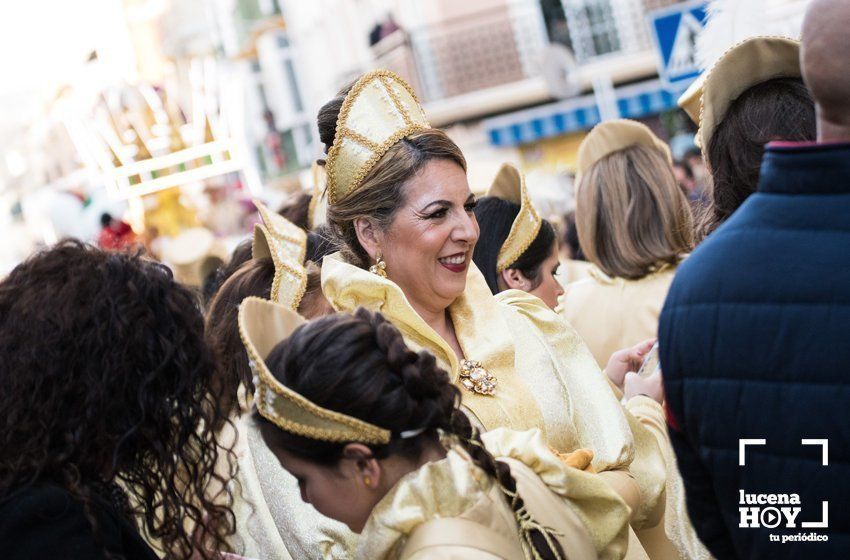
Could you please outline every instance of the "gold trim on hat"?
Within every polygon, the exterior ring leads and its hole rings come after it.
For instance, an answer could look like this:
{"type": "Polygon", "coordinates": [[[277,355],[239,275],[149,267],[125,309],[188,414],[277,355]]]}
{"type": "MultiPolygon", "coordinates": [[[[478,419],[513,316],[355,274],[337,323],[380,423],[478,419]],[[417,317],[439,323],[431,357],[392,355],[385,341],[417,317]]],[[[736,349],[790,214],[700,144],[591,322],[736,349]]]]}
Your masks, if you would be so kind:
{"type": "Polygon", "coordinates": [[[388,444],[391,438],[391,432],[356,418],[321,407],[279,382],[271,373],[264,360],[277,344],[289,337],[295,329],[307,321],[293,311],[273,302],[254,297],[248,297],[240,304],[238,316],[239,332],[249,358],[249,363],[253,373],[256,392],[254,402],[260,414],[283,430],[296,435],[327,442],[358,442],[368,444],[388,444]]]}
{"type": "Polygon", "coordinates": [[[307,283],[307,274],[303,262],[306,252],[306,233],[302,230],[278,214],[270,212],[266,206],[256,200],[254,201],[265,224],[255,224],[251,255],[255,259],[271,257],[274,267],[274,276],[270,293],[271,300],[296,311],[306,291],[307,283]]]}
{"type": "Polygon", "coordinates": [[[519,205],[520,209],[512,225],[509,233],[499,252],[497,259],[497,271],[501,272],[517,261],[533,242],[536,238],[542,224],[542,220],[530,200],[524,175],[515,166],[504,162],[488,190],[487,195],[509,201],[519,205]]]}
{"type": "Polygon", "coordinates": [[[802,75],[800,67],[800,42],[794,39],[782,36],[754,36],[746,39],[729,48],[706,73],[700,98],[699,129],[694,142],[703,150],[707,150],[708,143],[716,128],[723,120],[732,103],[747,90],[761,83],[778,78],[800,78],[802,75]]]}
{"type": "Polygon", "coordinates": [[[359,187],[368,173],[389,148],[406,136],[431,128],[412,88],[397,75],[387,70],[376,70],[363,75],[355,84],[345,98],[338,117],[334,139],[326,160],[328,203],[335,204],[359,187]]]}

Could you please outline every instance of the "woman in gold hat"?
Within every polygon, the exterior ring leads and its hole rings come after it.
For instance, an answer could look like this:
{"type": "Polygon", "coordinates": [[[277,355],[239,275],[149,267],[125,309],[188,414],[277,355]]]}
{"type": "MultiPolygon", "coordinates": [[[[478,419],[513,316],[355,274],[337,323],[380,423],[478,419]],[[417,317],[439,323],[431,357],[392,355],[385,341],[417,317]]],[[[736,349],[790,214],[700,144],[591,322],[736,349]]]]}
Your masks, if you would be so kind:
{"type": "MultiPolygon", "coordinates": [[[[557,306],[557,296],[563,293],[555,277],[558,265],[557,244],[550,225],[539,217],[528,197],[523,175],[515,167],[505,164],[485,197],[479,203],[474,211],[481,226],[489,235],[475,246],[474,259],[496,294],[512,287],[539,296],[551,309],[557,306]],[[523,246],[512,247],[511,225],[522,222],[537,221],[539,229],[530,245],[522,253],[523,246]]],[[[621,378],[615,393],[619,399],[625,393],[629,398],[624,400],[626,416],[636,443],[636,453],[630,468],[638,480],[648,486],[654,481],[659,463],[668,464],[664,453],[669,447],[661,401],[660,377],[655,391],[638,377],[630,376],[626,385],[621,378]]],[[[625,371],[617,366],[632,353],[648,351],[653,341],[637,342],[654,336],[655,322],[648,331],[628,330],[632,339],[617,330],[618,326],[630,323],[629,311],[624,311],[623,316],[601,316],[594,314],[593,319],[582,323],[583,329],[594,327],[596,332],[611,333],[619,346],[606,356],[607,371],[625,371]],[[636,343],[635,347],[619,350],[621,346],[636,343]]],[[[676,558],[677,554],[665,535],[659,508],[658,515],[635,520],[634,526],[651,559],[676,558]]],[[[626,139],[637,131],[642,139],[655,141],[653,135],[636,123],[611,121],[591,133],[591,142],[599,147],[599,136],[611,132],[617,141],[628,143],[626,139]]],[[[600,297],[589,306],[598,309],[609,309],[618,292],[603,282],[600,297]]],[[[630,297],[622,299],[642,306],[640,289],[629,289],[630,297]]],[[[628,221],[624,215],[612,218],[623,224],[628,221]]],[[[569,284],[580,288],[593,280],[569,284]]],[[[663,296],[660,301],[649,303],[660,308],[663,296]]],[[[590,278],[597,279],[595,271],[590,278]]],[[[659,140],[657,147],[663,148],[659,140]]]]}
{"type": "Polygon", "coordinates": [[[693,223],[688,201],[675,182],[669,148],[644,125],[635,121],[620,119],[600,123],[586,137],[579,148],[576,205],[577,230],[583,251],[592,265],[588,278],[568,285],[563,300],[563,315],[584,339],[600,366],[607,364],[612,354],[623,347],[656,336],[658,317],[677,265],[693,246],[693,223]]]}
{"type": "Polygon", "coordinates": [[[678,102],[699,127],[696,142],[701,148],[711,176],[711,203],[699,220],[697,231],[700,240],[715,230],[756,190],[765,145],[773,140],[814,141],[816,132],[814,103],[801,77],[799,57],[799,41],[779,36],[760,36],[747,39],[729,49],[678,102]]]}
{"type": "Polygon", "coordinates": [[[565,291],[556,276],[560,265],[557,238],[554,228],[547,220],[540,218],[528,198],[524,175],[515,167],[509,164],[503,164],[486,196],[477,202],[474,212],[480,227],[486,232],[476,244],[473,253],[473,261],[483,275],[493,294],[497,294],[508,289],[518,289],[536,296],[553,310],[558,304],[558,299],[565,291]],[[514,224],[522,223],[525,215],[531,212],[535,215],[524,220],[536,222],[527,235],[531,243],[517,244],[514,240],[517,236],[514,224]]]}
{"type": "MultiPolygon", "coordinates": [[[[636,447],[626,418],[599,369],[578,335],[537,297],[513,290],[495,297],[471,259],[480,232],[472,210],[476,204],[466,178],[466,161],[457,146],[442,131],[430,128],[410,87],[391,72],[377,71],[362,76],[355,85],[325,105],[318,114],[320,138],[327,148],[328,223],[342,250],[323,259],[322,286],[325,297],[337,311],[351,311],[360,306],[380,312],[400,330],[411,348],[430,351],[464,394],[464,406],[474,423],[487,430],[503,427],[519,430],[539,428],[546,442],[561,453],[587,447],[594,452],[593,467],[626,498],[636,518],[648,517],[657,505],[664,478],[663,465],[651,476],[633,477],[628,471],[636,447]]],[[[519,247],[535,236],[534,221],[522,219],[517,222],[516,242],[519,247]]]]}
{"type": "MultiPolygon", "coordinates": [[[[576,211],[578,235],[586,256],[593,263],[589,278],[567,285],[561,312],[584,339],[599,363],[606,364],[623,345],[656,338],[659,315],[677,266],[693,246],[693,223],[688,200],[676,183],[669,148],[647,126],[635,121],[620,119],[600,123],[586,137],[579,148],[576,211]]],[[[683,489],[666,431],[660,373],[645,379],[631,373],[627,376],[608,375],[618,398],[625,394],[625,406],[655,438],[667,468],[665,516],[655,524],[646,524],[636,533],[652,559],[706,558],[705,551],[697,539],[685,512],[683,489]]]]}
{"type": "Polygon", "coordinates": [[[334,314],[305,324],[297,314],[267,301],[251,297],[240,305],[239,326],[257,380],[256,419],[266,443],[283,466],[297,478],[302,499],[327,516],[342,522],[359,535],[355,558],[372,560],[461,558],[526,560],[622,558],[627,542],[628,509],[619,497],[596,475],[582,471],[589,466],[590,454],[583,449],[564,460],[548,448],[537,429],[519,433],[499,428],[480,437],[460,408],[461,393],[429,352],[409,350],[400,332],[379,314],[359,309],[353,314],[334,314]]]}
{"type": "Polygon", "coordinates": [[[345,526],[321,515],[300,500],[295,479],[282,468],[263,442],[255,424],[246,413],[251,407],[255,387],[247,356],[239,334],[237,315],[240,303],[250,296],[272,300],[308,318],[319,316],[331,311],[321,294],[319,273],[311,261],[319,258],[321,250],[301,228],[270,210],[263,203],[256,202],[262,222],[255,227],[250,259],[225,280],[213,299],[206,317],[206,338],[215,358],[219,380],[225,400],[224,408],[230,412],[235,430],[231,435],[236,441],[235,450],[239,464],[238,481],[234,510],[242,552],[246,557],[267,560],[290,560],[294,558],[321,558],[338,560],[349,559],[354,536],[345,526]]]}

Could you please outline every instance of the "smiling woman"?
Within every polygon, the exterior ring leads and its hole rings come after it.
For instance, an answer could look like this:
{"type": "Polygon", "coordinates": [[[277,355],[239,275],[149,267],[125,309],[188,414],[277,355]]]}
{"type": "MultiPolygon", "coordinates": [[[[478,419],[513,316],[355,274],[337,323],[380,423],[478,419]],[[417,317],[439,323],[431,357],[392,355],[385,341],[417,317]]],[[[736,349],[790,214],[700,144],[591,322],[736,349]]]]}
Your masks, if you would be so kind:
{"type": "Polygon", "coordinates": [[[324,106],[317,117],[321,140],[326,145],[329,201],[328,220],[343,250],[324,259],[321,286],[330,304],[340,312],[363,307],[380,312],[398,328],[411,349],[429,351],[463,393],[465,409],[475,423],[487,430],[503,427],[518,429],[540,428],[547,443],[563,453],[587,447],[594,451],[593,466],[627,497],[637,519],[646,515],[644,509],[657,503],[663,481],[663,469],[634,479],[627,471],[636,450],[628,422],[586,347],[571,327],[535,296],[512,290],[495,297],[470,258],[481,233],[473,211],[475,203],[467,183],[465,158],[445,132],[430,128],[410,88],[394,74],[378,70],[363,77],[324,106]]]}

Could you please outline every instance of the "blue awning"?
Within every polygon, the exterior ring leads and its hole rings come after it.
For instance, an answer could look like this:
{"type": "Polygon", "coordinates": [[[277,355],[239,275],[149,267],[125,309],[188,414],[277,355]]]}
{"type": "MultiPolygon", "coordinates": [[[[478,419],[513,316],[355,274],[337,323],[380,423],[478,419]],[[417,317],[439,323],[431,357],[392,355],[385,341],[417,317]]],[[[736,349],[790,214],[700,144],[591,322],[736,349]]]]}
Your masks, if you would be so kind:
{"type": "MultiPolygon", "coordinates": [[[[486,119],[482,122],[492,145],[499,147],[514,146],[573,132],[588,129],[600,122],[600,115],[593,95],[584,96],[486,119]]],[[[676,95],[665,89],[661,81],[657,79],[621,87],[615,90],[620,118],[638,118],[676,108],[676,95]]]]}

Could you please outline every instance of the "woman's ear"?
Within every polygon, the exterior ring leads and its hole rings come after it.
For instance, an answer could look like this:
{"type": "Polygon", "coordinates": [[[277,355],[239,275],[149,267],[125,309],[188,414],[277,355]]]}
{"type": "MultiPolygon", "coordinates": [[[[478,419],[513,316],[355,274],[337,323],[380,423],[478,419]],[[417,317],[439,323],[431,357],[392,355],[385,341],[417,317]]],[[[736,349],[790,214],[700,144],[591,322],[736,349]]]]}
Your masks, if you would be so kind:
{"type": "Polygon", "coordinates": [[[516,289],[524,291],[529,291],[531,288],[531,283],[522,273],[519,269],[509,268],[503,270],[500,275],[502,280],[507,287],[507,289],[516,289]]]}
{"type": "Polygon", "coordinates": [[[369,218],[362,217],[354,219],[353,223],[358,240],[371,259],[375,260],[377,255],[380,251],[380,243],[382,239],[382,235],[373,222],[369,218]]]}
{"type": "Polygon", "coordinates": [[[370,490],[375,490],[380,486],[382,473],[382,469],[380,463],[374,456],[370,448],[365,445],[358,443],[349,443],[344,447],[342,455],[344,459],[348,460],[350,466],[349,475],[358,479],[363,486],[370,490]]]}

